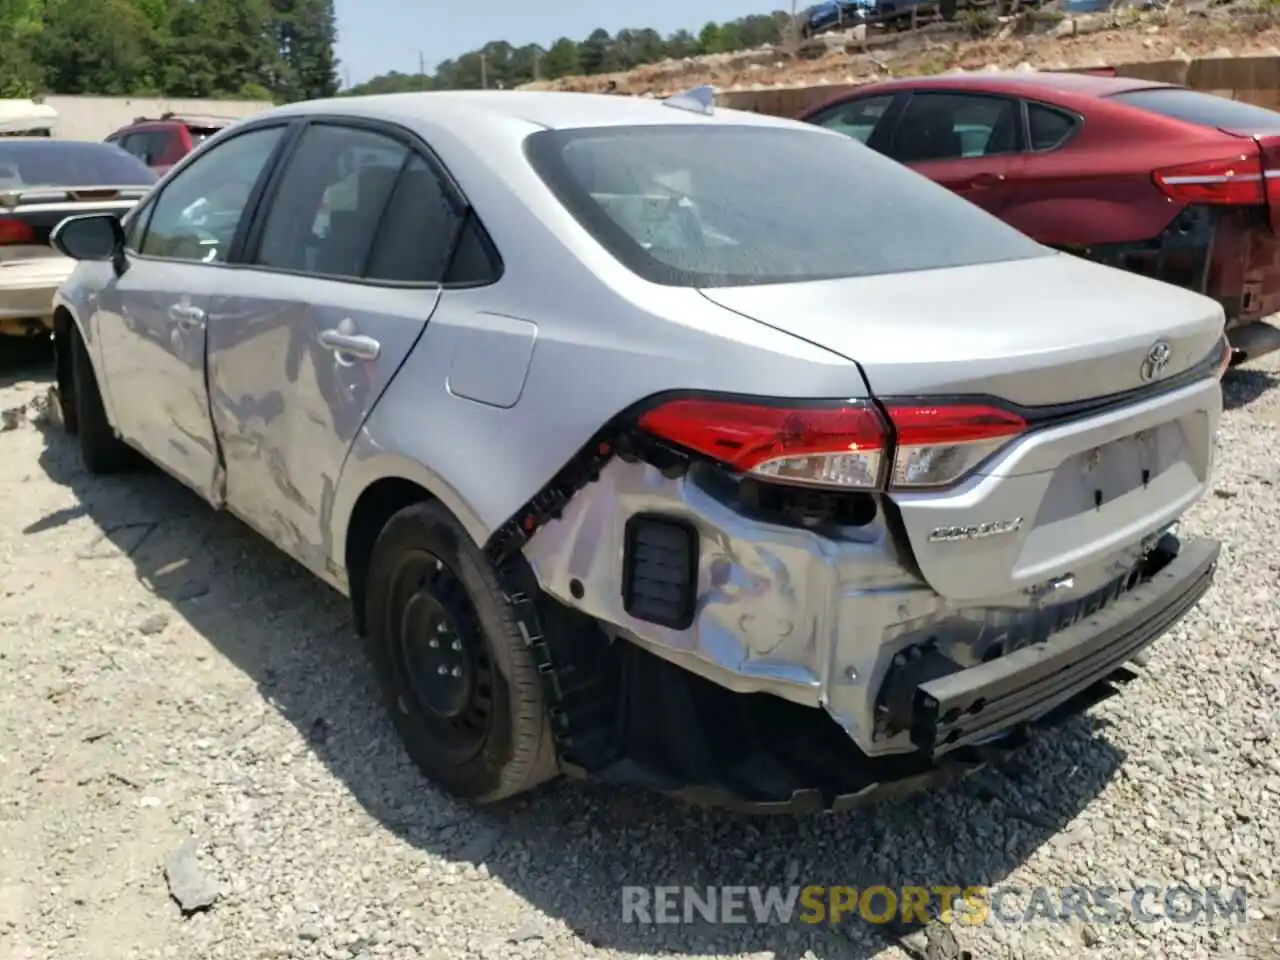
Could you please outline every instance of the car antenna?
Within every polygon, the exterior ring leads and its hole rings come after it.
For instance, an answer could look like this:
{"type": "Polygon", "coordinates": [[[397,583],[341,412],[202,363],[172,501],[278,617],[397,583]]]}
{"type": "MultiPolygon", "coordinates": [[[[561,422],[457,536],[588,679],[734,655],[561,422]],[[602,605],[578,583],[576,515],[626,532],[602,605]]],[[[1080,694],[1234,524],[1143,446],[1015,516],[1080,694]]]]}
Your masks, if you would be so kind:
{"type": "Polygon", "coordinates": [[[709,116],[714,115],[715,105],[715,87],[711,85],[702,85],[664,99],[662,103],[667,106],[709,116]]]}

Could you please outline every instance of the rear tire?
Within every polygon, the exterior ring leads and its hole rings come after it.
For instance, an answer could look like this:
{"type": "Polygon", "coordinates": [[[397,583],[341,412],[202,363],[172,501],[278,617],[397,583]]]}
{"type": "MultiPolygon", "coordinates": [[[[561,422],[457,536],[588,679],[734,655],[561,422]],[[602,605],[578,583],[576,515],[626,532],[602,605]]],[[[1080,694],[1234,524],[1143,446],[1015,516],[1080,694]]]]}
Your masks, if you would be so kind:
{"type": "Polygon", "coordinates": [[[457,520],[439,503],[430,501],[412,505],[391,516],[374,545],[367,576],[366,619],[370,656],[389,714],[410,756],[428,779],[457,798],[489,804],[528,790],[558,775],[557,759],[540,676],[494,570],[457,520]]]}
{"type": "Polygon", "coordinates": [[[142,462],[141,456],[116,436],[107,418],[93,367],[85,344],[78,330],[73,326],[68,335],[70,340],[73,390],[74,420],[83,462],[88,472],[98,475],[118,473],[136,469],[142,462]]]}

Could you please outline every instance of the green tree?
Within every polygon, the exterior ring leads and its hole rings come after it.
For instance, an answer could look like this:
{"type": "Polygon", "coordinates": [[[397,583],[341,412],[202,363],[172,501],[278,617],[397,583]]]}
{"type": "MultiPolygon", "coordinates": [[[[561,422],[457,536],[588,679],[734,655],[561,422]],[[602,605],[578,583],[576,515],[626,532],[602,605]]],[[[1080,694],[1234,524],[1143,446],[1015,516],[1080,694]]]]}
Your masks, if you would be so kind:
{"type": "Polygon", "coordinates": [[[612,39],[608,31],[601,29],[597,29],[578,45],[578,55],[579,63],[583,73],[590,75],[601,72],[612,45],[612,39]]]}
{"type": "Polygon", "coordinates": [[[130,0],[51,0],[47,7],[46,18],[34,48],[34,54],[41,68],[43,83],[54,92],[71,94],[122,95],[156,91],[155,69],[156,34],[145,15],[130,0]]]}
{"type": "Polygon", "coordinates": [[[28,97],[39,91],[43,77],[42,69],[34,54],[35,44],[42,30],[41,9],[37,0],[0,0],[0,97],[28,97]]]}
{"type": "Polygon", "coordinates": [[[282,63],[273,31],[272,11],[267,0],[174,0],[169,37],[164,47],[162,82],[164,91],[174,96],[206,98],[236,96],[248,84],[255,84],[287,97],[292,91],[281,88],[282,63]]]}
{"type": "Polygon", "coordinates": [[[542,74],[545,78],[552,79],[565,76],[575,75],[583,71],[579,56],[579,45],[570,39],[562,37],[554,42],[542,61],[542,74]]]}
{"type": "Polygon", "coordinates": [[[722,39],[722,29],[720,25],[714,22],[707,22],[698,34],[699,51],[703,54],[711,54],[723,52],[722,39]]]}
{"type": "Polygon", "coordinates": [[[333,0],[271,0],[273,26],[280,63],[280,71],[275,87],[276,96],[287,101],[335,96],[339,89],[338,62],[334,50],[337,37],[336,15],[333,0]]]}

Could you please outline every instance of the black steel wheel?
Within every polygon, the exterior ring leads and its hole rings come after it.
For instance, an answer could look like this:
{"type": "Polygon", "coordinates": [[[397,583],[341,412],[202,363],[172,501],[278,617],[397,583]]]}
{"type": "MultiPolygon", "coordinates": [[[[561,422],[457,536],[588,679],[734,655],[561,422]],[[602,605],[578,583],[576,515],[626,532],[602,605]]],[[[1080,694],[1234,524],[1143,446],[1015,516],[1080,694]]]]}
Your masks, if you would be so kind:
{"type": "Polygon", "coordinates": [[[428,501],[405,508],[390,519],[377,539],[370,562],[365,600],[369,650],[388,711],[409,754],[428,778],[456,797],[490,803],[529,789],[557,775],[558,769],[549,720],[543,701],[540,678],[496,574],[459,522],[440,503],[428,501]]]}
{"type": "Polygon", "coordinates": [[[393,608],[402,611],[399,622],[390,625],[396,632],[394,667],[400,674],[400,684],[414,700],[411,708],[431,728],[442,749],[455,755],[460,763],[478,755],[493,719],[493,667],[475,607],[456,573],[443,560],[426,550],[405,555],[392,591],[393,608]]]}

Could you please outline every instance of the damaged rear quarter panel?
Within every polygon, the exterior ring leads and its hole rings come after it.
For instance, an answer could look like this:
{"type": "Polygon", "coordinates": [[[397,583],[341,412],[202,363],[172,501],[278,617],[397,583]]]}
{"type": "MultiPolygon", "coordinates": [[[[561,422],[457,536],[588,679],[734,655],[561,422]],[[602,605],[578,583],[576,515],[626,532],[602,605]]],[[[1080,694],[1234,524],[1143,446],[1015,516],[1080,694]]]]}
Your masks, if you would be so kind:
{"type": "MultiPolygon", "coordinates": [[[[332,542],[339,566],[354,503],[369,485],[388,476],[410,480],[444,501],[479,545],[541,490],[611,419],[643,399],[673,389],[811,398],[863,396],[866,388],[856,365],[835,354],[711,304],[692,289],[658,288],[646,294],[644,307],[615,295],[599,282],[580,275],[561,284],[548,279],[529,285],[503,282],[490,288],[446,291],[423,336],[369,418],[349,456],[335,497],[332,542]],[[473,355],[477,336],[502,339],[503,330],[488,324],[478,329],[473,321],[482,314],[497,314],[525,324],[507,324],[512,336],[527,338],[527,323],[538,331],[522,388],[508,407],[456,395],[447,384],[458,359],[473,355]],[[552,294],[584,285],[595,287],[588,295],[571,298],[552,294]]],[[[527,343],[510,345],[519,353],[527,343]]]]}

